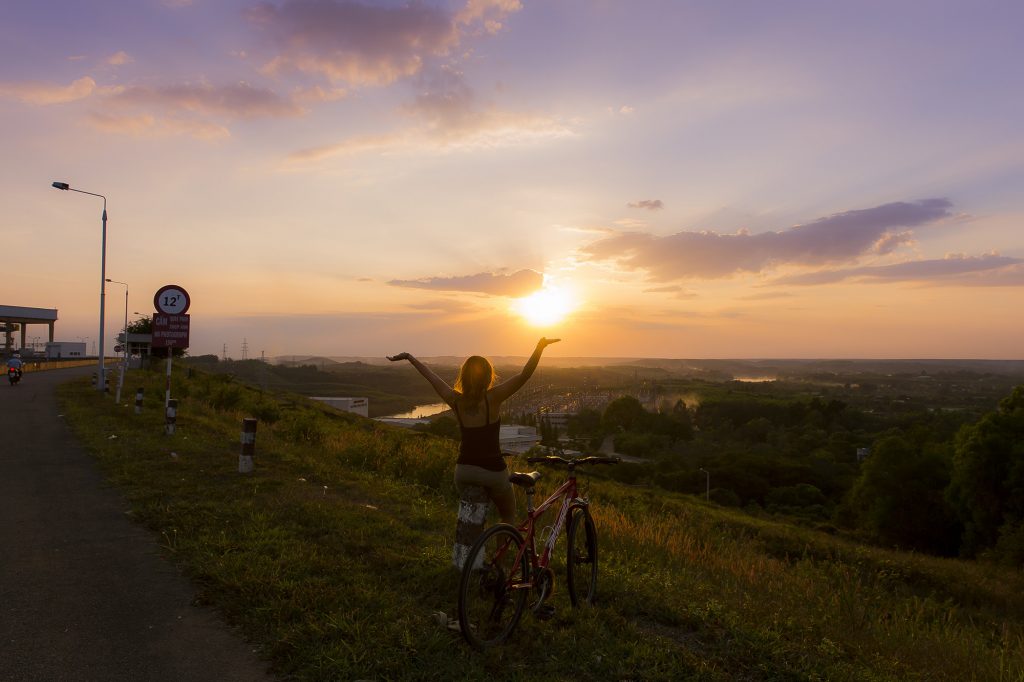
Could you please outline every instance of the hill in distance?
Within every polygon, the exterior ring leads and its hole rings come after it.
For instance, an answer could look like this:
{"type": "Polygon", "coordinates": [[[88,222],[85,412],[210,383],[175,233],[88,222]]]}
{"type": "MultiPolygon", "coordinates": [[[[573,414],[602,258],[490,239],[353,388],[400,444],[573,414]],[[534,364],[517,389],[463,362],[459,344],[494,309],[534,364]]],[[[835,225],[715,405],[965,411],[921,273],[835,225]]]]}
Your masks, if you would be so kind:
{"type": "MultiPolygon", "coordinates": [[[[737,380],[751,377],[766,378],[824,373],[842,374],[859,373],[882,374],[936,374],[962,372],[986,373],[1013,376],[1024,376],[1024,360],[1002,359],[995,360],[983,359],[696,359],[544,356],[543,366],[562,368],[631,366],[663,369],[673,373],[686,374],[700,374],[710,372],[733,375],[737,380]]],[[[273,363],[287,366],[304,365],[315,365],[319,367],[342,364],[388,365],[393,364],[384,357],[350,356],[316,356],[289,355],[272,358],[273,363]]],[[[466,358],[461,356],[432,356],[419,358],[425,363],[441,366],[459,366],[466,358]]],[[[491,361],[498,366],[521,365],[528,359],[524,356],[492,356],[491,361]]]]}

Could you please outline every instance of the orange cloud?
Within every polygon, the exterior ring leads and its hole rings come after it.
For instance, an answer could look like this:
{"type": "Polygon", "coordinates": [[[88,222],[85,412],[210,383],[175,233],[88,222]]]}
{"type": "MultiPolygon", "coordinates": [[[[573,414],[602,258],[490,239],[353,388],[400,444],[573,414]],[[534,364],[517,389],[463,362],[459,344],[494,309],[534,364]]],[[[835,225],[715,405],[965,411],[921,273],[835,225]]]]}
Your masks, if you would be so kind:
{"type": "Polygon", "coordinates": [[[0,96],[20,101],[24,103],[41,106],[67,103],[87,98],[97,92],[97,84],[93,78],[87,76],[78,79],[67,85],[33,82],[9,83],[0,83],[0,96]]]}

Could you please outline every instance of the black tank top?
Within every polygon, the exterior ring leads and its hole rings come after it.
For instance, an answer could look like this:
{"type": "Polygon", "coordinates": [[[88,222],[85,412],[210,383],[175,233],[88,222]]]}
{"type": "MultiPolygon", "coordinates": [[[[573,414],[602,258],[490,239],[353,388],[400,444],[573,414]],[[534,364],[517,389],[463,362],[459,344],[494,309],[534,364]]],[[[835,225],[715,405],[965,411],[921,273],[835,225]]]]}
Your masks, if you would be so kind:
{"type": "Polygon", "coordinates": [[[506,466],[501,456],[499,441],[500,427],[500,418],[493,423],[489,422],[489,404],[484,394],[486,424],[481,426],[468,427],[463,424],[457,404],[452,406],[459,423],[461,438],[460,451],[457,463],[477,466],[492,471],[500,471],[505,470],[506,466]]]}

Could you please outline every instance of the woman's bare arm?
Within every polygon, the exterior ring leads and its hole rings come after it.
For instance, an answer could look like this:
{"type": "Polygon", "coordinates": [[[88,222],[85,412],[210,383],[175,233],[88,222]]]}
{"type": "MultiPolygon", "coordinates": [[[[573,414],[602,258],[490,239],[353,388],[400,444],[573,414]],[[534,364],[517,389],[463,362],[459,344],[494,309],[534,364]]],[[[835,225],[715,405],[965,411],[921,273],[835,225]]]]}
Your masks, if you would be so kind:
{"type": "Polygon", "coordinates": [[[517,375],[512,377],[491,389],[490,394],[499,402],[506,400],[523,386],[527,382],[534,372],[539,363],[542,353],[547,346],[560,341],[560,339],[554,339],[540,338],[534,351],[521,372],[517,375]]]}
{"type": "Polygon", "coordinates": [[[423,364],[411,354],[404,352],[394,356],[386,356],[389,360],[393,361],[408,360],[431,385],[444,402],[453,405],[457,395],[454,389],[429,368],[423,364]]]}

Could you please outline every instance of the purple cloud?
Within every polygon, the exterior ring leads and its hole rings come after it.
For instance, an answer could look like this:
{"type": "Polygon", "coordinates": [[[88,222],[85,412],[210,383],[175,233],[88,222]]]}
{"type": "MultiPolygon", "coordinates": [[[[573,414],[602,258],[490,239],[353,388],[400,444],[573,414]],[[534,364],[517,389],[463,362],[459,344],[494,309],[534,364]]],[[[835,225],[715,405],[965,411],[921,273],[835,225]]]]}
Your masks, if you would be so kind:
{"type": "Polygon", "coordinates": [[[480,25],[488,34],[500,30],[503,17],[522,8],[518,1],[470,0],[457,12],[419,2],[410,2],[398,5],[359,2],[352,0],[286,0],[282,3],[261,2],[244,13],[252,23],[261,26],[277,54],[265,67],[270,72],[292,70],[325,76],[332,81],[366,85],[384,85],[419,72],[426,58],[447,54],[458,45],[463,32],[473,31],[480,25]]]}
{"type": "Polygon", "coordinates": [[[111,97],[110,102],[117,105],[141,108],[156,108],[163,111],[176,110],[205,115],[219,115],[237,119],[263,117],[288,117],[302,114],[301,109],[292,102],[267,89],[254,87],[242,82],[232,85],[215,87],[207,84],[191,84],[173,85],[156,88],[136,87],[128,88],[111,97]]]}
{"type": "Polygon", "coordinates": [[[1016,258],[988,254],[980,256],[970,256],[958,255],[940,259],[920,260],[880,266],[867,266],[827,270],[778,278],[771,283],[775,285],[814,285],[832,283],[852,279],[867,282],[919,281],[933,283],[981,284],[998,285],[1024,285],[1024,260],[1016,258]]]}
{"type": "Polygon", "coordinates": [[[518,297],[527,295],[541,288],[543,281],[543,275],[533,270],[525,269],[509,275],[488,273],[479,273],[474,275],[450,277],[438,277],[415,280],[392,280],[387,283],[394,286],[434,290],[472,292],[500,296],[518,297]]]}
{"type": "Polygon", "coordinates": [[[751,234],[745,231],[734,234],[687,231],[663,237],[643,232],[618,233],[584,247],[582,252],[597,261],[614,261],[626,269],[646,271],[651,280],[665,282],[688,278],[720,278],[743,272],[757,273],[784,264],[816,266],[853,260],[868,253],[884,253],[910,238],[904,228],[927,224],[950,216],[952,204],[946,199],[937,198],[913,202],[899,202],[836,214],[782,231],[751,234]]]}

